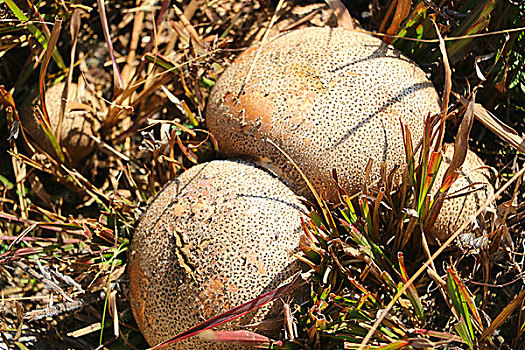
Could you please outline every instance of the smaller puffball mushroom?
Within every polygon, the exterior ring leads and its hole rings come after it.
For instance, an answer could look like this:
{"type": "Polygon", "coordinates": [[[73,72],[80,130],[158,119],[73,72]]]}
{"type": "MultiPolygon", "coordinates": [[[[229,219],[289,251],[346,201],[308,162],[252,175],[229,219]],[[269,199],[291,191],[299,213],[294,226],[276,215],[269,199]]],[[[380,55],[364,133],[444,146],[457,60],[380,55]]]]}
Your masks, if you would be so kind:
{"type": "MultiPolygon", "coordinates": [[[[100,123],[96,116],[96,111],[99,109],[98,100],[88,89],[80,89],[77,84],[72,83],[69,87],[66,105],[60,131],[60,138],[59,143],[62,148],[65,148],[71,159],[73,166],[78,164],[90,153],[94,146],[94,143],[90,136],[97,134],[100,123]]],[[[41,107],[40,98],[36,98],[30,99],[32,106],[28,104],[23,106],[20,110],[20,119],[25,132],[30,135],[33,141],[43,150],[57,160],[58,156],[53,145],[43,130],[33,110],[33,106],[37,104],[41,107]]],[[[47,111],[51,127],[56,137],[58,132],[60,113],[62,102],[62,96],[64,89],[65,83],[60,82],[47,89],[45,94],[47,111]]]]}
{"type": "MultiPolygon", "coordinates": [[[[298,250],[302,214],[305,210],[298,197],[279,179],[265,170],[244,162],[224,161],[213,161],[190,168],[162,190],[151,203],[141,219],[133,238],[129,260],[130,288],[130,299],[135,318],[141,331],[151,346],[157,345],[202,322],[276,288],[301,270],[300,262],[292,255],[298,250]]],[[[263,319],[279,317],[281,308],[278,300],[225,325],[223,329],[238,329],[247,324],[256,324],[263,319]]],[[[195,336],[174,345],[174,349],[233,349],[232,345],[204,342],[195,336]]],[[[257,328],[256,332],[265,332],[257,328]]]]}
{"type": "MultiPolygon", "coordinates": [[[[432,236],[443,242],[451,236],[463,223],[470,216],[475,214],[485,202],[494,192],[493,186],[489,183],[490,173],[483,161],[473,152],[469,149],[460,175],[452,185],[448,192],[449,199],[445,199],[439,215],[432,230],[432,236]],[[454,196],[455,193],[459,194],[464,193],[469,193],[466,195],[454,196]]],[[[446,171],[451,163],[454,152],[454,144],[446,144],[443,160],[437,175],[432,191],[432,196],[438,191],[446,171]]]]}

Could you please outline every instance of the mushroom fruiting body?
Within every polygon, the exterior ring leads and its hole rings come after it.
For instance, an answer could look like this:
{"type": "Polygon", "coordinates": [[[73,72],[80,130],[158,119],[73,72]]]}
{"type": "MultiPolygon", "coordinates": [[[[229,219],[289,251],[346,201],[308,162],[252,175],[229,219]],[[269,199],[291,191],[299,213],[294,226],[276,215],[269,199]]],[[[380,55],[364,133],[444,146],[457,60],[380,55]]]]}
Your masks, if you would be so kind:
{"type": "MultiPolygon", "coordinates": [[[[61,147],[65,148],[72,161],[73,165],[79,164],[88,154],[94,147],[94,143],[90,136],[95,135],[101,124],[96,117],[96,112],[99,107],[98,102],[94,95],[86,89],[80,89],[77,84],[71,83],[68,90],[68,95],[63,118],[60,129],[60,137],[59,142],[61,147]]],[[[28,105],[22,107],[20,111],[20,118],[25,132],[29,134],[35,143],[43,150],[56,159],[58,159],[56,152],[50,140],[43,130],[33,110],[32,106],[28,105]]],[[[62,105],[62,94],[64,89],[65,83],[57,83],[46,90],[45,96],[46,100],[46,108],[52,130],[56,136],[58,133],[61,105],[62,105]]],[[[38,98],[33,98],[31,103],[41,105],[38,98]]]]}
{"type": "MultiPolygon", "coordinates": [[[[305,210],[299,199],[285,184],[267,171],[247,163],[230,161],[215,161],[193,167],[163,189],[151,203],[141,219],[132,242],[129,265],[131,305],[139,327],[150,345],[156,345],[206,320],[274,289],[300,270],[299,262],[292,255],[298,248],[301,225],[301,213],[305,210]]],[[[278,303],[272,303],[233,322],[224,325],[230,329],[278,315],[280,308],[278,303]]],[[[205,344],[199,339],[191,338],[175,345],[177,349],[229,349],[233,347],[212,343],[205,344]]]]}
{"type": "MultiPolygon", "coordinates": [[[[451,236],[463,223],[469,216],[474,215],[494,192],[494,187],[489,183],[490,175],[490,171],[480,158],[473,152],[469,149],[460,175],[452,185],[448,192],[449,198],[445,200],[432,230],[432,236],[443,242],[451,236]]],[[[444,175],[450,164],[454,153],[454,145],[447,144],[442,162],[432,189],[432,197],[437,192],[443,180],[444,175]]]]}
{"type": "Polygon", "coordinates": [[[337,200],[337,190],[332,175],[332,169],[336,170],[342,187],[351,194],[360,190],[364,181],[367,162],[372,158],[373,164],[370,180],[378,179],[381,162],[386,161],[389,169],[406,163],[400,120],[409,127],[416,143],[421,138],[426,116],[440,112],[439,98],[432,84],[418,66],[387,44],[369,35],[339,28],[306,28],[285,33],[264,44],[257,55],[260,46],[252,47],[239,56],[218,80],[211,94],[206,115],[208,128],[217,138],[220,151],[228,157],[248,156],[254,159],[269,159],[283,170],[283,175],[300,194],[309,195],[306,185],[296,170],[268,140],[275,142],[297,163],[317,190],[333,201],[337,200]]]}

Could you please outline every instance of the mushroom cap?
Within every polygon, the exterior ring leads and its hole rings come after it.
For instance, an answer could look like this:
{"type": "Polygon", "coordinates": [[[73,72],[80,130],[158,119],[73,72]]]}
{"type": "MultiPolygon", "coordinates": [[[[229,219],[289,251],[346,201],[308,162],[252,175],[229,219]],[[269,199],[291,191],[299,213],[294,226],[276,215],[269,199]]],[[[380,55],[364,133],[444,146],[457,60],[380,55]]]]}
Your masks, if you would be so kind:
{"type": "Polygon", "coordinates": [[[246,156],[256,159],[269,159],[280,167],[293,189],[306,196],[310,196],[305,183],[295,169],[277,149],[265,140],[270,139],[282,148],[299,166],[316,189],[332,201],[337,201],[337,191],[331,169],[336,169],[342,187],[351,194],[359,191],[364,181],[366,164],[370,158],[374,160],[370,181],[377,179],[382,161],[387,161],[388,169],[405,164],[405,153],[399,120],[410,127],[415,143],[421,139],[426,115],[440,112],[439,99],[434,87],[419,67],[392,47],[369,35],[339,28],[316,28],[312,27],[288,32],[263,45],[255,65],[253,65],[259,46],[251,47],[238,57],[218,80],[211,94],[206,114],[207,125],[218,141],[220,151],[229,158],[246,156]]]}
{"type": "MultiPolygon", "coordinates": [[[[473,152],[469,149],[460,175],[450,188],[447,195],[451,197],[445,200],[432,230],[432,236],[443,242],[448,238],[457,230],[458,230],[465,220],[476,212],[494,192],[494,187],[489,183],[490,175],[490,171],[480,158],[473,152]],[[454,194],[459,194],[461,193],[469,193],[464,196],[455,197],[454,194]],[[470,193],[469,192],[474,189],[478,189],[470,193]]],[[[447,144],[445,150],[444,156],[431,192],[434,196],[441,184],[446,171],[451,163],[454,152],[454,144],[447,144]]]]}
{"type": "MultiPolygon", "coordinates": [[[[66,149],[72,161],[73,165],[79,164],[81,160],[85,158],[94,147],[94,143],[90,136],[96,135],[100,124],[95,115],[98,107],[97,98],[88,89],[80,89],[77,84],[72,83],[69,87],[68,92],[68,97],[61,126],[60,139],[60,143],[61,147],[66,149]]],[[[25,131],[30,135],[37,145],[56,159],[59,159],[52,144],[40,125],[31,105],[27,104],[20,109],[20,118],[25,131]]],[[[66,83],[60,82],[47,89],[45,94],[46,102],[46,107],[51,127],[56,136],[58,131],[58,127],[62,102],[62,94],[66,83]]],[[[41,105],[39,96],[30,99],[32,105],[41,105]]]]}
{"type": "MultiPolygon", "coordinates": [[[[206,320],[274,289],[300,271],[300,263],[291,254],[298,251],[299,237],[301,230],[301,215],[305,210],[298,197],[276,177],[267,171],[247,163],[230,161],[211,161],[191,168],[163,189],[151,203],[141,219],[132,241],[129,263],[131,305],[138,325],[150,345],[154,346],[206,320]]],[[[280,302],[276,301],[225,325],[223,329],[238,328],[280,315],[280,302]]],[[[231,345],[208,343],[194,337],[176,344],[173,349],[232,349],[231,345]]]]}

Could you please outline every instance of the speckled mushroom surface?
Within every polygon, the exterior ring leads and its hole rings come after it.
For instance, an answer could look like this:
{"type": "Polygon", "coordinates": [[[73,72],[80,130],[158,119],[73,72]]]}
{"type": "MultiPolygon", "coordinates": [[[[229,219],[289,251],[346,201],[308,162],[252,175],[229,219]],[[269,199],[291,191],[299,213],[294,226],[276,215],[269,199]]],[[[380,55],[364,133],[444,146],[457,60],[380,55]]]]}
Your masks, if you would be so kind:
{"type": "MultiPolygon", "coordinates": [[[[437,238],[442,242],[449,238],[463,223],[467,219],[477,211],[494,192],[494,187],[489,183],[490,175],[490,171],[480,158],[473,152],[469,149],[460,175],[449,190],[448,195],[450,198],[445,200],[432,232],[433,236],[437,238]],[[465,196],[457,196],[454,195],[467,193],[475,189],[478,189],[465,196]]],[[[432,191],[432,196],[436,193],[443,180],[444,175],[450,164],[454,153],[454,144],[447,144],[443,160],[437,175],[432,191]]]]}
{"type": "Polygon", "coordinates": [[[439,98],[432,84],[419,67],[390,46],[369,35],[339,28],[306,28],[285,33],[264,44],[251,74],[249,73],[259,46],[252,47],[239,56],[218,80],[211,94],[206,114],[207,127],[218,139],[220,151],[226,156],[248,156],[255,159],[269,159],[281,168],[286,178],[301,195],[309,195],[304,182],[290,163],[266,140],[270,139],[284,149],[301,168],[317,190],[333,201],[337,200],[336,186],[332,178],[332,169],[336,169],[342,186],[350,193],[358,191],[363,183],[366,165],[370,157],[374,161],[370,180],[378,179],[381,162],[387,161],[391,170],[396,163],[402,166],[405,162],[404,147],[401,135],[400,120],[409,126],[415,143],[421,138],[424,120],[428,114],[440,113],[439,98]]]}
{"type": "MultiPolygon", "coordinates": [[[[94,148],[94,143],[90,136],[97,133],[100,123],[96,117],[96,112],[100,107],[98,100],[89,90],[80,87],[76,84],[72,83],[69,88],[66,106],[61,126],[60,137],[60,143],[67,151],[74,165],[79,164],[88,154],[94,148]]],[[[43,150],[58,159],[56,153],[52,144],[42,129],[34,113],[32,107],[37,104],[41,106],[39,97],[31,99],[33,106],[29,104],[24,105],[20,110],[20,118],[25,131],[43,150]]],[[[46,102],[46,107],[52,130],[57,136],[62,100],[62,94],[66,83],[60,82],[47,89],[45,94],[46,102]]]]}
{"type": "MultiPolygon", "coordinates": [[[[158,344],[195,325],[276,288],[300,270],[300,264],[291,254],[297,252],[301,227],[300,218],[305,211],[298,197],[280,180],[265,170],[244,162],[224,161],[213,161],[190,168],[175,181],[166,186],[151,203],[141,219],[132,241],[129,263],[131,304],[137,323],[151,346],[158,344]]],[[[225,325],[225,329],[239,329],[242,325],[255,323],[267,317],[277,317],[283,305],[278,301],[225,325]]],[[[195,337],[171,347],[177,349],[228,349],[237,348],[230,345],[203,342],[195,337]]]]}

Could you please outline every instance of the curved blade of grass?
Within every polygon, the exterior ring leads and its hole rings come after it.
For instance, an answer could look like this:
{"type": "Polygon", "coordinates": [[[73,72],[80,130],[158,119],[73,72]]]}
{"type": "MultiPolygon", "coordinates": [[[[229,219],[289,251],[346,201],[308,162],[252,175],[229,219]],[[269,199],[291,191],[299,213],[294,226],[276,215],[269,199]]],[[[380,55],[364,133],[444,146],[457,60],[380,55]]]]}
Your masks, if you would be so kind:
{"type": "Polygon", "coordinates": [[[439,46],[443,59],[443,63],[445,71],[445,81],[442,101],[441,108],[441,112],[447,111],[449,102],[452,84],[451,76],[452,76],[445,43],[437,25],[435,21],[432,21],[436,31],[439,41],[439,46]]]}
{"type": "MultiPolygon", "coordinates": [[[[413,284],[411,282],[406,290],[406,293],[411,303],[415,310],[417,316],[423,321],[425,321],[424,308],[413,284]]],[[[403,254],[400,251],[398,254],[398,258],[400,270],[400,274],[403,284],[408,284],[409,278],[405,267],[403,254]]]]}
{"type": "Polygon", "coordinates": [[[450,268],[448,269],[447,288],[448,294],[456,311],[460,317],[459,323],[456,325],[456,329],[460,335],[469,345],[472,349],[475,337],[474,334],[474,330],[469,311],[469,299],[471,303],[470,296],[466,294],[466,289],[454,270],[450,268]]]}
{"type": "Polygon", "coordinates": [[[242,304],[191,328],[156,346],[150,349],[159,349],[167,347],[180,341],[196,335],[199,333],[208,329],[216,327],[233,320],[261,307],[266,304],[282,296],[303,284],[304,282],[300,275],[297,275],[292,281],[274,290],[264,294],[256,298],[242,304]]]}
{"type": "Polygon", "coordinates": [[[179,136],[177,134],[176,139],[177,143],[179,147],[188,160],[195,164],[198,164],[198,158],[196,154],[189,148],[185,146],[179,136]]]}
{"type": "Polygon", "coordinates": [[[460,292],[462,297],[466,302],[471,312],[474,319],[478,324],[473,324],[480,330],[482,330],[483,324],[481,321],[481,317],[479,316],[478,309],[474,303],[474,301],[470,292],[454,270],[450,270],[452,271],[452,276],[460,292]]]}
{"type": "Polygon", "coordinates": [[[124,84],[116,60],[110,34],[105,8],[105,0],[97,0],[101,22],[105,39],[107,44],[109,53],[112,61],[114,83],[116,88],[122,91],[124,84]]]}
{"type": "Polygon", "coordinates": [[[452,173],[455,170],[459,169],[463,164],[466,158],[468,150],[468,143],[470,131],[471,131],[474,119],[474,108],[476,93],[474,92],[465,112],[456,137],[454,144],[454,152],[452,160],[449,167],[445,173],[444,178],[448,178],[452,173]]]}
{"type": "MultiPolygon", "coordinates": [[[[412,3],[412,0],[397,0],[395,12],[390,25],[386,32],[388,35],[397,34],[400,26],[403,21],[409,16],[412,3]]],[[[387,42],[391,43],[393,39],[388,37],[387,42]]]]}
{"type": "MultiPolygon", "coordinates": [[[[35,37],[45,50],[47,50],[48,44],[48,39],[35,25],[31,24],[27,24],[28,29],[35,37]]],[[[24,22],[29,21],[29,19],[12,0],[4,0],[8,7],[19,20],[24,22]]],[[[56,47],[53,47],[52,57],[57,64],[60,69],[66,69],[66,66],[56,47]]]]}
{"type": "Polygon", "coordinates": [[[336,15],[337,19],[338,26],[347,29],[355,29],[355,25],[354,21],[345,5],[344,5],[342,1],[338,0],[324,0],[332,10],[335,15],[336,15]]]}
{"type": "MultiPolygon", "coordinates": [[[[490,15],[496,4],[496,0],[486,0],[478,5],[474,10],[472,10],[467,18],[463,20],[461,26],[452,32],[450,36],[469,36],[473,34],[481,33],[486,28],[487,28],[490,21],[490,15]]],[[[454,57],[458,53],[466,46],[470,43],[472,39],[456,41],[448,47],[448,53],[450,57],[454,57]]]]}
{"type": "Polygon", "coordinates": [[[334,219],[331,213],[325,200],[321,198],[307,177],[295,161],[280,147],[276,143],[271,140],[267,138],[266,141],[276,148],[282,154],[283,154],[286,158],[294,167],[300,174],[303,179],[314,196],[320,208],[327,223],[332,231],[332,235],[338,236],[338,232],[335,223],[334,219]]]}
{"type": "Polygon", "coordinates": [[[39,86],[41,101],[43,120],[38,113],[36,113],[37,119],[46,135],[52,144],[55,151],[61,161],[64,162],[65,158],[58,141],[51,127],[46,105],[45,92],[45,75],[54,49],[58,40],[61,29],[62,19],[56,18],[55,21],[48,44],[43,61],[41,65],[40,74],[39,86]]]}
{"type": "MultiPolygon", "coordinates": [[[[525,138],[521,137],[518,132],[498,119],[493,114],[480,104],[474,102],[474,114],[477,120],[486,126],[490,130],[520,152],[525,153],[525,138]]],[[[471,103],[467,99],[458,94],[453,92],[454,96],[459,99],[463,106],[467,106],[471,103]]]]}

